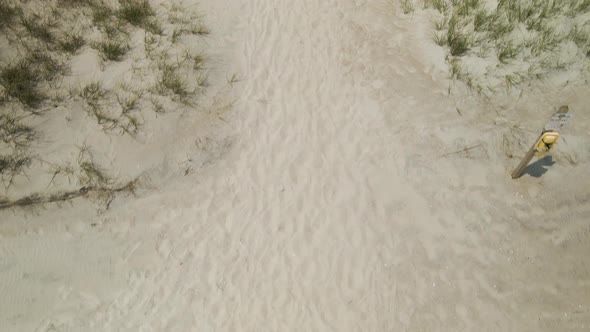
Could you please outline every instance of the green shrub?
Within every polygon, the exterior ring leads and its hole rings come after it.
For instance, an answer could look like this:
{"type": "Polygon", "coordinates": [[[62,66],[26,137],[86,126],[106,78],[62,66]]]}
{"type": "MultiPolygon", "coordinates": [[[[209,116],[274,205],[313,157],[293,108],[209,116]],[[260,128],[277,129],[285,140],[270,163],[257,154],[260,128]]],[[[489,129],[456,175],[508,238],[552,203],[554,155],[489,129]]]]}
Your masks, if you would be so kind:
{"type": "Polygon", "coordinates": [[[64,39],[60,40],[59,43],[61,50],[71,54],[75,54],[85,45],[85,41],[81,34],[71,34],[67,33],[64,39]]]}
{"type": "Polygon", "coordinates": [[[135,26],[139,26],[143,27],[150,17],[156,15],[148,0],[121,0],[121,6],[118,13],[120,17],[135,26]]]}
{"type": "Polygon", "coordinates": [[[13,155],[0,155],[0,175],[7,175],[10,177],[14,176],[14,175],[22,173],[23,170],[31,164],[31,160],[30,157],[12,154],[13,155]]]}
{"type": "Polygon", "coordinates": [[[449,21],[449,25],[447,33],[447,44],[449,47],[451,55],[455,56],[459,56],[463,55],[470,49],[469,40],[468,38],[461,30],[457,16],[453,15],[449,21]]]}
{"type": "Polygon", "coordinates": [[[128,45],[122,41],[118,40],[107,39],[99,42],[94,46],[97,48],[104,60],[115,61],[120,61],[124,55],[128,52],[128,45]]]}
{"type": "Polygon", "coordinates": [[[11,65],[5,67],[0,70],[0,83],[3,87],[6,95],[19,101],[23,104],[32,107],[36,107],[44,98],[43,94],[39,91],[39,86],[41,75],[35,69],[30,60],[23,60],[11,65]]]}
{"type": "Polygon", "coordinates": [[[172,66],[165,64],[162,67],[162,73],[160,79],[158,83],[158,89],[162,92],[171,92],[176,95],[182,98],[188,96],[189,92],[187,87],[187,83],[179,77],[175,70],[172,66]]]}
{"type": "Polygon", "coordinates": [[[56,40],[54,34],[51,30],[54,23],[50,22],[46,22],[41,19],[38,15],[27,16],[25,15],[21,15],[21,24],[30,35],[35,38],[47,43],[52,43],[56,40]]]}
{"type": "Polygon", "coordinates": [[[19,14],[19,10],[15,7],[13,6],[5,0],[0,0],[0,29],[2,29],[14,22],[16,18],[19,14]]]}

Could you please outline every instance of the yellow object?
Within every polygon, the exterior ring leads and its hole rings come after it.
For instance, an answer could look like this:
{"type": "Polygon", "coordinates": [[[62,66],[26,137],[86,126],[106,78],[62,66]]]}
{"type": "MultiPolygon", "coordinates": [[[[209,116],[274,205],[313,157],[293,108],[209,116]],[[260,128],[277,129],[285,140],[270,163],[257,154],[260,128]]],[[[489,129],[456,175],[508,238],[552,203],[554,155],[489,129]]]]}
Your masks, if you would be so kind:
{"type": "Polygon", "coordinates": [[[548,132],[544,132],[534,146],[535,152],[535,156],[541,156],[543,155],[550,150],[557,141],[559,137],[559,133],[552,131],[546,131],[548,132]]]}

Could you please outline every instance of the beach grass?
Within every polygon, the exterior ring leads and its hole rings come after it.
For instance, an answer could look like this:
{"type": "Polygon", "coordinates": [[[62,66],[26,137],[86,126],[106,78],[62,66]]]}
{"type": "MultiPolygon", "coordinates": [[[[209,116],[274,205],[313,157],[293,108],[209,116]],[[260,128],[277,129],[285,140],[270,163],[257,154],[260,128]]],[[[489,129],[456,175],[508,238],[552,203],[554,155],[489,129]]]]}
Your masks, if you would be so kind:
{"type": "MultiPolygon", "coordinates": [[[[431,11],[434,42],[446,50],[450,71],[450,76],[456,79],[456,62],[469,58],[479,58],[489,62],[485,75],[496,78],[495,82],[502,82],[509,89],[537,79],[541,76],[547,76],[556,71],[564,71],[587,66],[590,62],[590,0],[561,1],[557,0],[499,0],[493,9],[488,2],[481,0],[425,0],[424,9],[431,11]],[[560,50],[571,46],[570,41],[577,47],[578,55],[574,60],[561,59],[560,50]],[[535,67],[534,74],[531,74],[531,67],[535,67]],[[516,62],[526,65],[515,66],[516,62]],[[496,59],[494,64],[492,56],[496,59]]],[[[407,1],[400,0],[400,7],[406,13],[407,1]]],[[[470,70],[463,65],[463,73],[470,70]]]]}
{"type": "MultiPolygon", "coordinates": [[[[51,141],[51,132],[45,132],[46,137],[41,137],[39,128],[34,125],[44,121],[30,121],[35,117],[41,117],[55,109],[67,109],[78,104],[91,116],[81,118],[96,121],[107,135],[128,135],[135,139],[145,125],[144,106],[159,114],[170,112],[178,108],[175,103],[184,103],[197,97],[196,91],[207,84],[206,64],[209,59],[202,50],[195,51],[184,42],[195,44],[194,38],[212,33],[203,22],[201,15],[184,7],[181,2],[162,3],[146,0],[35,0],[24,1],[0,0],[0,37],[11,46],[0,54],[0,177],[7,189],[16,177],[23,176],[31,165],[50,165],[33,161],[44,157],[42,151],[33,157],[29,149],[36,145],[38,151],[43,142],[51,141]],[[64,86],[64,80],[69,73],[73,58],[88,53],[98,54],[100,71],[108,70],[109,66],[125,63],[132,68],[132,73],[155,78],[146,82],[147,86],[131,89],[118,82],[106,84],[100,79],[88,82],[71,82],[64,86]],[[144,34],[143,42],[131,39],[139,32],[144,34]],[[171,49],[178,49],[176,55],[171,49]]],[[[69,172],[48,172],[52,178],[67,175],[87,179],[79,184],[103,189],[112,187],[106,176],[111,170],[99,167],[87,157],[69,172]]],[[[54,169],[64,169],[53,164],[54,169]]],[[[34,198],[26,202],[37,202],[34,198]]]]}

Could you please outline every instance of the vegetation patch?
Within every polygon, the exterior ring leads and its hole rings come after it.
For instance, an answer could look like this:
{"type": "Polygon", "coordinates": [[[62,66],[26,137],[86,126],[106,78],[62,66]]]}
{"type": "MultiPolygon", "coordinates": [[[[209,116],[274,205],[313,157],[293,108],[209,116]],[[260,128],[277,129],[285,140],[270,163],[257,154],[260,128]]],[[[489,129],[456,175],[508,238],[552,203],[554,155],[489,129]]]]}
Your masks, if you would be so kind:
{"type": "Polygon", "coordinates": [[[148,1],[149,0],[121,0],[121,7],[119,10],[119,16],[134,26],[143,27],[148,20],[155,15],[155,12],[148,1]]]}
{"type": "Polygon", "coordinates": [[[133,181],[117,185],[118,181],[107,174],[119,174],[98,165],[85,145],[78,160],[64,161],[65,166],[50,163],[42,148],[52,141],[50,130],[39,130],[35,125],[45,122],[70,126],[58,130],[80,129],[78,121],[96,121],[107,135],[127,135],[134,140],[144,127],[147,119],[153,120],[155,116],[145,116],[145,112],[163,113],[177,109],[178,102],[187,103],[198,96],[199,88],[206,85],[205,64],[207,60],[203,52],[190,49],[184,42],[210,33],[198,14],[187,9],[177,0],[161,2],[145,0],[0,0],[0,38],[11,44],[0,56],[0,178],[7,193],[16,178],[24,181],[29,167],[41,168],[32,173],[39,177],[45,171],[50,177],[49,184],[56,186],[80,185],[78,189],[51,194],[35,193],[12,201],[0,194],[0,208],[52,202],[92,195],[110,198],[116,192],[133,191],[137,183],[133,181]],[[76,75],[68,76],[71,60],[89,50],[87,44],[99,54],[97,80],[80,85],[75,79],[76,75]],[[101,71],[108,72],[113,62],[123,62],[122,67],[130,70],[112,80],[109,75],[108,86],[100,82],[101,71]],[[80,108],[90,116],[77,116],[71,113],[80,108]],[[144,40],[131,40],[139,34],[144,34],[144,40]],[[50,121],[39,120],[50,113],[50,121]],[[139,81],[143,84],[130,84],[139,81]]]}
{"type": "Polygon", "coordinates": [[[94,44],[94,46],[100,53],[100,54],[105,61],[118,61],[122,60],[123,56],[128,52],[129,48],[125,42],[121,40],[113,40],[108,37],[94,44]]]}
{"type": "Polygon", "coordinates": [[[39,88],[41,77],[40,73],[35,68],[30,60],[26,59],[0,69],[0,84],[3,87],[5,95],[19,101],[23,104],[30,107],[36,107],[45,97],[39,88]]]}
{"type": "MultiPolygon", "coordinates": [[[[540,79],[561,71],[569,70],[587,74],[590,67],[590,0],[498,0],[492,7],[492,2],[483,0],[424,0],[424,9],[430,11],[433,17],[433,41],[447,50],[451,76],[457,78],[457,63],[462,61],[463,73],[460,79],[478,91],[494,91],[499,87],[513,89],[525,83],[540,79]],[[469,65],[474,62],[486,64],[483,72],[469,65]],[[464,61],[469,59],[481,59],[477,61],[464,61]]],[[[401,0],[401,9],[408,8],[407,1],[401,0]]]]}
{"type": "Polygon", "coordinates": [[[18,17],[20,12],[19,12],[18,8],[14,6],[6,0],[0,0],[0,29],[4,29],[6,27],[11,25],[18,17]]]}

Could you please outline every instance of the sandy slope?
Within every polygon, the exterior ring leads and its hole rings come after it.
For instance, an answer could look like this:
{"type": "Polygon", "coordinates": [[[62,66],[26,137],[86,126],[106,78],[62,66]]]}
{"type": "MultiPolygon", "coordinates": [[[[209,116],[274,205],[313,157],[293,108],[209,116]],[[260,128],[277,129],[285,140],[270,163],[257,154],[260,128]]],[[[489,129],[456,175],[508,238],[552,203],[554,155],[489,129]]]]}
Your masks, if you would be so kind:
{"type": "MultiPolygon", "coordinates": [[[[0,228],[0,331],[390,331],[583,331],[590,327],[590,225],[590,195],[584,175],[590,165],[588,97],[582,88],[546,87],[519,99],[503,97],[482,103],[466,94],[449,95],[442,52],[431,43],[428,17],[395,14],[385,0],[265,0],[233,1],[225,0],[200,3],[221,36],[213,43],[223,55],[219,64],[237,69],[244,80],[235,88],[235,141],[229,154],[190,177],[178,179],[138,199],[118,203],[107,213],[95,217],[82,200],[64,209],[50,208],[35,215],[3,212],[0,228]],[[510,136],[510,125],[519,124],[526,130],[523,138],[532,139],[556,106],[566,102],[577,116],[554,158],[555,164],[541,178],[537,167],[517,182],[508,177],[517,160],[508,158],[504,138],[510,136]],[[468,152],[452,153],[478,145],[468,152]]],[[[513,153],[520,155],[526,147],[515,145],[513,153]]]]}

